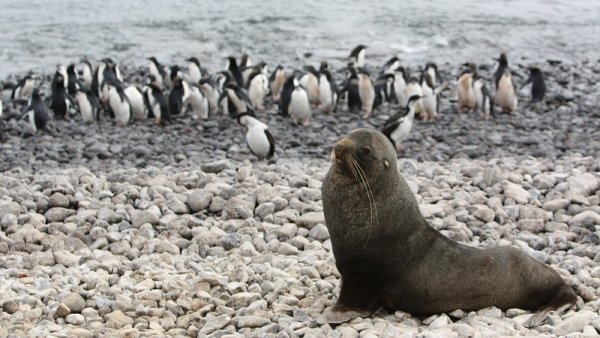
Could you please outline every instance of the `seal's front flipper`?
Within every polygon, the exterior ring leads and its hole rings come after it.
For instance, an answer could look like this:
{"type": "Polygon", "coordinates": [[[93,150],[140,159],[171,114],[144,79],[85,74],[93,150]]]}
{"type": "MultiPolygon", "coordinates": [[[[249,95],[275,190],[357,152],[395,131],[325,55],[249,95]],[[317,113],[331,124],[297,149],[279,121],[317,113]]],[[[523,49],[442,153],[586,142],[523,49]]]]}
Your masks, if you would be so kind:
{"type": "Polygon", "coordinates": [[[367,317],[371,315],[370,311],[362,310],[347,310],[335,305],[325,309],[323,313],[315,318],[318,324],[338,324],[346,322],[357,317],[367,317]]]}

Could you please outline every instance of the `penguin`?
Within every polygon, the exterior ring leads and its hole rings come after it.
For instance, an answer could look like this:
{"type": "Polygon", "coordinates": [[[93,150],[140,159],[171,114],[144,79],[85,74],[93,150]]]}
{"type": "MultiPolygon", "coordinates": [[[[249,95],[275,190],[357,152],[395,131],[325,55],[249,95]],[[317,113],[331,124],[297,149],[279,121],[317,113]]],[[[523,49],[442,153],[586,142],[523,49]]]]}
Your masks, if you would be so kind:
{"type": "Polygon", "coordinates": [[[300,84],[306,91],[308,95],[309,101],[311,104],[318,105],[319,103],[319,92],[318,73],[316,69],[312,66],[305,66],[304,69],[306,72],[299,80],[300,84]]]}
{"type": "Polygon", "coordinates": [[[149,64],[149,71],[150,75],[154,76],[155,81],[157,86],[162,89],[166,86],[166,79],[168,76],[167,71],[166,71],[164,66],[153,56],[150,57],[146,59],[150,61],[149,64]]]}
{"type": "Polygon", "coordinates": [[[191,57],[185,60],[189,62],[188,67],[189,79],[192,84],[198,84],[200,80],[203,76],[200,61],[195,57],[191,57]]]}
{"type": "Polygon", "coordinates": [[[97,121],[99,122],[100,117],[99,112],[100,112],[98,99],[96,97],[90,90],[84,87],[79,87],[75,95],[75,98],[77,102],[83,121],[87,123],[97,121]]]}
{"type": "Polygon", "coordinates": [[[393,74],[397,68],[401,66],[400,61],[400,59],[396,56],[394,56],[388,60],[381,68],[380,70],[380,74],[386,74],[390,73],[393,74]]]}
{"type": "Polygon", "coordinates": [[[433,62],[427,62],[425,66],[425,68],[424,72],[428,74],[430,74],[429,75],[431,79],[431,83],[434,87],[438,87],[443,81],[439,73],[437,64],[433,62]]]}
{"type": "Polygon", "coordinates": [[[33,74],[30,70],[22,79],[18,81],[17,85],[13,89],[11,96],[11,100],[27,99],[28,100],[32,93],[34,88],[34,81],[33,74]]]}
{"type": "Polygon", "coordinates": [[[289,116],[289,106],[291,101],[292,95],[295,89],[295,82],[297,81],[294,74],[288,76],[285,81],[282,87],[280,95],[280,99],[278,105],[279,114],[283,116],[289,116]]]}
{"type": "Polygon", "coordinates": [[[351,52],[348,58],[349,61],[354,63],[357,68],[361,68],[365,66],[366,50],[367,47],[361,44],[357,46],[351,51],[351,52]]]}
{"type": "Polygon", "coordinates": [[[128,124],[131,119],[131,106],[127,97],[125,93],[122,85],[117,85],[107,84],[108,92],[108,103],[115,116],[115,119],[118,125],[124,126],[128,124]]]}
{"type": "MultiPolygon", "coordinates": [[[[204,78],[199,81],[199,88],[203,96],[207,99],[209,106],[209,113],[215,114],[218,110],[218,100],[221,94],[220,90],[218,86],[214,81],[209,78],[204,78]]],[[[228,113],[224,111],[224,114],[227,115],[228,113]]]]}
{"type": "Polygon", "coordinates": [[[499,82],[505,71],[508,67],[508,63],[506,54],[505,53],[501,53],[499,58],[494,60],[498,61],[498,66],[495,71],[494,76],[496,90],[497,88],[498,90],[499,82]]]}
{"type": "Polygon", "coordinates": [[[312,113],[310,106],[308,93],[300,84],[295,75],[294,77],[294,89],[291,95],[290,101],[287,109],[290,116],[294,124],[300,124],[304,126],[310,125],[310,121],[312,113]]]}
{"type": "Polygon", "coordinates": [[[67,83],[67,90],[69,95],[75,95],[80,85],[75,70],[75,64],[71,64],[66,68],[68,82],[67,83]]]}
{"type": "MultiPolygon", "coordinates": [[[[110,58],[106,58],[101,60],[96,69],[95,75],[92,80],[92,91],[103,101],[102,85],[105,81],[108,83],[119,83],[123,81],[117,64],[115,64],[110,58]]],[[[107,93],[104,93],[104,99],[106,100],[107,93]]]]}
{"type": "Polygon", "coordinates": [[[395,101],[400,104],[407,101],[405,97],[404,98],[407,82],[408,74],[406,70],[403,66],[399,66],[393,71],[394,77],[394,89],[393,94],[395,97],[395,101]]]}
{"type": "Polygon", "coordinates": [[[162,124],[167,123],[171,121],[171,116],[167,102],[162,91],[153,75],[150,75],[147,80],[147,83],[143,90],[144,100],[148,113],[148,117],[154,117],[156,124],[162,124]]]}
{"type": "Polygon", "coordinates": [[[178,115],[182,113],[184,108],[183,103],[186,99],[189,94],[189,88],[187,83],[183,79],[183,75],[179,67],[175,65],[171,67],[171,71],[170,76],[172,89],[169,93],[168,100],[170,113],[173,115],[178,115]]]}
{"type": "Polygon", "coordinates": [[[59,67],[54,76],[51,86],[51,98],[49,106],[53,112],[55,118],[60,119],[66,119],[69,106],[69,102],[67,98],[67,92],[64,84],[66,79],[63,72],[59,67]]]}
{"type": "Polygon", "coordinates": [[[324,112],[328,114],[336,111],[337,105],[337,85],[328,69],[322,65],[321,65],[319,73],[319,97],[320,107],[324,112]]]}
{"type": "Polygon", "coordinates": [[[91,64],[89,60],[86,58],[84,58],[80,60],[80,73],[83,83],[84,84],[86,88],[92,88],[93,73],[93,69],[91,64]]]}
{"type": "Polygon", "coordinates": [[[243,83],[244,83],[244,87],[247,88],[249,84],[249,78],[253,71],[253,67],[251,63],[249,55],[246,53],[242,54],[242,55],[240,59],[239,68],[242,73],[243,83]]]}
{"type": "Polygon", "coordinates": [[[45,130],[48,122],[51,118],[47,108],[44,103],[39,92],[39,88],[33,88],[32,91],[28,106],[25,110],[25,114],[23,115],[28,115],[30,124],[34,132],[38,130],[45,130]]]}
{"type": "Polygon", "coordinates": [[[235,57],[231,56],[229,56],[228,58],[227,56],[228,64],[227,69],[230,73],[231,75],[238,87],[243,88],[244,86],[244,82],[242,73],[240,69],[237,64],[235,57]]]}
{"type": "Polygon", "coordinates": [[[371,80],[369,74],[366,70],[360,69],[357,74],[358,78],[358,86],[360,99],[362,103],[362,110],[364,113],[362,117],[364,119],[369,118],[373,113],[373,106],[375,99],[375,91],[371,80]]]}
{"type": "Polygon", "coordinates": [[[269,79],[269,84],[271,89],[271,93],[272,97],[275,102],[279,101],[281,93],[281,91],[286,80],[286,76],[285,71],[283,66],[278,65],[272,73],[269,79]]]}
{"type": "Polygon", "coordinates": [[[484,79],[478,76],[475,76],[475,80],[473,83],[473,87],[477,110],[483,115],[484,120],[488,120],[490,117],[490,115],[494,116],[494,104],[490,93],[484,81],[484,79]]]}
{"type": "Polygon", "coordinates": [[[383,134],[387,136],[397,151],[403,150],[401,143],[407,138],[410,133],[413,123],[416,111],[416,108],[422,98],[418,95],[413,95],[408,98],[406,107],[388,119],[384,124],[382,131],[383,134]]]}
{"type": "Polygon", "coordinates": [[[426,70],[423,73],[423,78],[421,84],[422,91],[423,95],[422,99],[424,120],[437,120],[438,116],[438,105],[439,103],[438,96],[432,75],[432,73],[426,70]]]}
{"type": "Polygon", "coordinates": [[[251,73],[248,78],[248,84],[247,88],[249,97],[253,107],[254,107],[258,110],[264,110],[264,100],[268,93],[268,80],[266,75],[267,71],[266,63],[262,62],[251,68],[253,69],[251,73]]]}
{"type": "Polygon", "coordinates": [[[344,94],[347,93],[347,101],[348,111],[352,113],[356,112],[362,109],[362,103],[359,91],[359,83],[358,74],[356,69],[353,64],[349,64],[346,69],[348,73],[341,90],[338,99],[344,94]]]}
{"type": "Polygon", "coordinates": [[[246,142],[249,149],[252,153],[260,159],[269,159],[274,155],[275,147],[275,140],[267,125],[260,121],[251,113],[243,113],[238,115],[237,119],[239,124],[247,128],[246,137],[246,142]]]}
{"type": "Polygon", "coordinates": [[[414,96],[418,97],[417,101],[416,101],[414,109],[416,114],[421,114],[423,110],[423,99],[422,101],[423,92],[422,88],[417,78],[417,77],[412,76],[406,86],[404,91],[403,96],[404,101],[401,102],[401,107],[407,107],[409,99],[414,96]]]}
{"type": "Polygon", "coordinates": [[[474,110],[476,107],[476,101],[474,92],[473,87],[473,78],[476,73],[477,66],[471,63],[466,63],[462,66],[468,67],[462,71],[458,79],[458,101],[459,111],[467,110],[467,112],[474,110]]]}
{"type": "Polygon", "coordinates": [[[329,65],[327,61],[325,60],[321,60],[319,68],[319,73],[320,73],[324,71],[329,71],[329,65]]]}
{"type": "Polygon", "coordinates": [[[63,84],[66,90],[68,86],[68,73],[66,68],[60,64],[58,64],[57,67],[57,71],[62,75],[64,80],[63,83],[63,84]]]}
{"type": "Polygon", "coordinates": [[[518,103],[518,99],[514,87],[510,70],[511,69],[505,68],[504,72],[499,81],[498,86],[494,100],[495,102],[502,110],[504,112],[510,113],[516,110],[518,103]]]}
{"type": "Polygon", "coordinates": [[[381,73],[377,78],[374,85],[375,97],[373,105],[373,109],[377,109],[381,105],[390,101],[392,94],[394,90],[394,74],[388,73],[381,73]]]}
{"type": "Polygon", "coordinates": [[[546,87],[542,72],[538,66],[533,66],[529,67],[529,71],[530,75],[526,82],[521,86],[521,89],[527,85],[527,84],[532,83],[531,91],[532,101],[533,103],[542,101],[545,95],[546,91],[546,87]]]}
{"type": "Polygon", "coordinates": [[[189,105],[192,109],[192,118],[197,119],[199,118],[204,120],[208,119],[209,115],[209,103],[207,98],[199,87],[193,84],[190,87],[190,91],[188,96],[184,102],[184,105],[189,105]]]}
{"type": "Polygon", "coordinates": [[[122,82],[117,75],[116,68],[116,64],[112,63],[106,62],[102,70],[101,76],[98,76],[99,81],[101,80],[99,88],[99,96],[100,102],[106,106],[108,106],[108,96],[109,86],[119,87],[123,87],[122,82]]]}
{"type": "Polygon", "coordinates": [[[147,118],[147,114],[146,107],[144,103],[144,99],[142,94],[136,86],[131,85],[125,88],[124,92],[129,102],[131,108],[132,120],[144,120],[147,118]]]}
{"type": "Polygon", "coordinates": [[[241,88],[231,81],[230,83],[227,83],[218,101],[221,102],[226,96],[228,101],[227,105],[230,118],[236,118],[240,114],[244,113],[253,112],[254,109],[246,92],[243,88],[241,88]]]}

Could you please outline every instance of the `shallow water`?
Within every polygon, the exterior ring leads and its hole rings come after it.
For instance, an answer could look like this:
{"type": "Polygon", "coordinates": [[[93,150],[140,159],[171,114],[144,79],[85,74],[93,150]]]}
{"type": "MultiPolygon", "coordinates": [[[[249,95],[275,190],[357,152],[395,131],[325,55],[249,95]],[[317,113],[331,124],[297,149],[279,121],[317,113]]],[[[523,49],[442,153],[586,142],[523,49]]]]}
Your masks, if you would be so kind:
{"type": "Polygon", "coordinates": [[[76,61],[85,55],[93,60],[108,56],[120,62],[143,64],[143,58],[153,54],[164,63],[182,63],[188,57],[195,54],[212,69],[223,68],[225,55],[249,52],[255,61],[260,60],[297,67],[306,63],[316,64],[323,58],[341,61],[356,44],[368,45],[368,56],[376,66],[385,58],[397,53],[408,64],[422,63],[427,60],[453,64],[469,61],[488,62],[502,51],[508,52],[510,59],[525,62],[541,62],[550,58],[579,60],[585,58],[596,60],[600,58],[600,1],[579,0],[479,1],[435,1],[411,0],[374,2],[347,0],[281,2],[276,0],[256,1],[211,1],[107,0],[101,1],[49,0],[0,0],[0,80],[11,74],[21,74],[30,69],[41,72],[51,72],[57,63],[65,64],[76,61]]]}

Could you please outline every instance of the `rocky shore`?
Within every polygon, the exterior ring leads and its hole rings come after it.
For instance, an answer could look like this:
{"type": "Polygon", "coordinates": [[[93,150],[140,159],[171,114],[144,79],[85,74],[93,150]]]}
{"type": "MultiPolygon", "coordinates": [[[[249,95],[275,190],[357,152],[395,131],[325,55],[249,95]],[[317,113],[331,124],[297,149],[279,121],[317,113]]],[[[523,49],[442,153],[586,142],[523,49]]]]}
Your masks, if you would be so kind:
{"type": "MultiPolygon", "coordinates": [[[[503,311],[493,307],[473,312],[457,311],[421,319],[400,311],[392,313],[381,311],[370,318],[359,318],[340,326],[318,325],[313,318],[335,302],[340,282],[323,216],[320,187],[329,165],[327,158],[332,144],[350,130],[363,126],[379,128],[394,109],[388,106],[367,121],[343,111],[330,117],[316,112],[311,127],[302,128],[275,114],[275,106],[256,114],[271,127],[278,141],[276,155],[270,162],[257,162],[246,148],[241,127],[227,117],[212,117],[207,121],[192,120],[185,116],[162,128],[148,121],[117,128],[109,120],[99,125],[84,125],[77,116],[67,122],[54,120],[51,133],[28,135],[25,121],[10,118],[5,121],[6,142],[0,144],[0,337],[42,336],[47,337],[390,337],[591,336],[600,334],[600,157],[599,62],[546,65],[549,90],[546,101],[537,106],[529,105],[525,93],[518,113],[485,121],[477,115],[458,114],[453,107],[453,91],[443,93],[440,122],[417,121],[399,159],[400,168],[417,198],[423,213],[433,226],[450,238],[477,247],[513,245],[556,269],[578,291],[578,304],[560,315],[553,312],[541,326],[529,330],[522,325],[532,313],[517,308],[503,311]]],[[[448,79],[456,78],[455,70],[442,73],[448,79]]],[[[18,109],[9,107],[9,117],[18,109]]]]}

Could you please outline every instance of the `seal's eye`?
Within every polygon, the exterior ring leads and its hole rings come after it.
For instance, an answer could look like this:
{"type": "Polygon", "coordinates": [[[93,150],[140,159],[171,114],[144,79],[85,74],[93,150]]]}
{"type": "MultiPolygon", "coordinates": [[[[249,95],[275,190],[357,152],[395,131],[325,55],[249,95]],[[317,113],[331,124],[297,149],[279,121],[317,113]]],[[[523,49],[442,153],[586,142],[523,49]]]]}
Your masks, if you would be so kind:
{"type": "Polygon", "coordinates": [[[370,153],[371,149],[368,147],[362,147],[358,149],[358,153],[361,155],[366,155],[370,153]]]}

